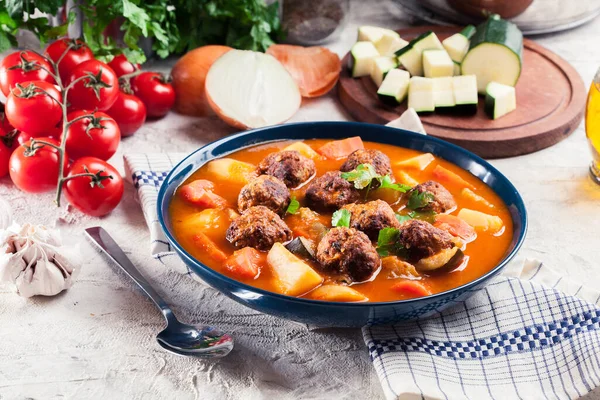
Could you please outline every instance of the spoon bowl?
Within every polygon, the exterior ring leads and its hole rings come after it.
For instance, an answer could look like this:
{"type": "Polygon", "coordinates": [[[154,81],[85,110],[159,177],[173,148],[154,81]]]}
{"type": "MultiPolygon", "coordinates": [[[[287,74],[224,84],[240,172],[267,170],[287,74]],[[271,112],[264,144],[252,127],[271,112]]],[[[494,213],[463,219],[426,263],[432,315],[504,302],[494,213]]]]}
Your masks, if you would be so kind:
{"type": "Polygon", "coordinates": [[[157,341],[164,349],[175,354],[187,356],[192,355],[202,358],[216,358],[226,356],[233,348],[234,343],[231,336],[213,327],[200,327],[184,324],[177,321],[170,321],[167,327],[157,335],[157,341]]]}

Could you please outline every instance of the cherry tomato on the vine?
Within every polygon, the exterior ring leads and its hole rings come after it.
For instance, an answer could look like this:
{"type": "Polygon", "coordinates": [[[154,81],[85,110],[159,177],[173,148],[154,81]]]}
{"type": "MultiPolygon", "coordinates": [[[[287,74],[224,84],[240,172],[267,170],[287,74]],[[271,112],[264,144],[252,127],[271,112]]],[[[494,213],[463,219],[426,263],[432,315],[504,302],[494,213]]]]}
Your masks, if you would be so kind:
{"type": "Polygon", "coordinates": [[[62,117],[62,106],[58,103],[63,101],[61,94],[54,84],[42,81],[32,81],[18,84],[12,90],[7,99],[5,107],[6,116],[11,125],[20,131],[24,131],[33,136],[39,136],[46,133],[56,126],[62,117]]]}
{"type": "Polygon", "coordinates": [[[118,77],[135,72],[136,70],[140,68],[140,64],[134,64],[128,61],[127,57],[123,54],[119,54],[114,57],[108,64],[113,70],[118,77]]]}
{"type": "Polygon", "coordinates": [[[62,119],[54,126],[48,129],[42,133],[33,135],[27,132],[21,131],[17,138],[19,144],[21,145],[34,138],[44,137],[48,137],[52,139],[59,140],[62,135],[62,119]]]}
{"type": "Polygon", "coordinates": [[[94,59],[94,55],[88,46],[80,40],[65,38],[57,40],[47,47],[45,54],[56,63],[60,58],[60,62],[58,65],[59,73],[62,83],[66,86],[67,81],[72,71],[80,64],[85,61],[94,59]]]}
{"type": "MultiPolygon", "coordinates": [[[[57,149],[41,142],[44,142],[59,146],[59,142],[50,138],[37,138],[31,140],[15,149],[10,158],[9,163],[9,170],[10,176],[14,184],[20,189],[26,192],[33,193],[40,193],[50,191],[56,188],[58,182],[59,170],[59,154],[57,149]]],[[[64,156],[64,168],[66,169],[68,156],[64,156]]]]}
{"type": "Polygon", "coordinates": [[[0,117],[0,177],[8,176],[9,169],[8,169],[10,157],[12,153],[19,145],[18,139],[19,132],[10,125],[3,114],[0,117]]]}
{"type": "Polygon", "coordinates": [[[134,94],[142,100],[146,107],[148,117],[155,118],[162,117],[168,113],[174,105],[175,99],[175,92],[171,84],[169,79],[162,74],[151,72],[145,72],[132,79],[131,86],[134,94]]]}
{"type": "Polygon", "coordinates": [[[93,157],[83,157],[74,162],[67,177],[67,178],[75,175],[89,173],[94,174],[94,177],[88,176],[77,177],[67,180],[64,185],[64,190],[66,197],[70,204],[84,213],[93,216],[102,216],[107,214],[113,210],[119,203],[123,195],[124,187],[122,178],[116,169],[104,161],[93,157]]]}
{"type": "Polygon", "coordinates": [[[104,111],[110,108],[116,100],[119,93],[119,89],[118,78],[112,69],[106,64],[97,60],[88,60],[78,65],[72,72],[68,81],[69,84],[77,79],[80,79],[73,86],[68,95],[68,99],[70,109],[83,109],[104,111]]]}
{"type": "Polygon", "coordinates": [[[75,160],[87,156],[95,157],[105,161],[112,157],[116,151],[120,141],[120,131],[116,121],[106,113],[102,112],[93,112],[82,110],[78,110],[68,114],[68,121],[76,121],[71,124],[67,131],[66,148],[69,155],[75,160]]]}
{"type": "Polygon", "coordinates": [[[143,102],[136,96],[120,91],[117,99],[114,104],[107,112],[118,124],[122,137],[130,136],[142,126],[146,119],[146,108],[143,102]]]}
{"type": "Polygon", "coordinates": [[[54,79],[51,74],[54,72],[52,67],[48,61],[36,53],[29,51],[17,51],[5,57],[0,64],[0,89],[5,96],[9,95],[10,91],[16,84],[31,81],[43,81],[54,84],[54,79]]]}

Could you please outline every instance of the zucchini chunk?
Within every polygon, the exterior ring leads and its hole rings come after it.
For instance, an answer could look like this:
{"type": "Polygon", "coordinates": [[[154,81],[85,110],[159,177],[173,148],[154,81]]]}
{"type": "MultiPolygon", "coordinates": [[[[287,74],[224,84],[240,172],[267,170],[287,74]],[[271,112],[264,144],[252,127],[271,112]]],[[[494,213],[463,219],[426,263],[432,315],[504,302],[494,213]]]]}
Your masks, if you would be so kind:
{"type": "Polygon", "coordinates": [[[387,72],[397,67],[397,63],[395,57],[379,56],[372,59],[370,75],[375,85],[379,88],[387,72]]]}
{"type": "Polygon", "coordinates": [[[351,71],[353,78],[370,75],[372,59],[379,56],[379,54],[373,43],[366,41],[359,41],[354,44],[351,50],[351,55],[349,59],[349,68],[351,71]]]}
{"type": "Polygon", "coordinates": [[[475,33],[475,28],[472,24],[463,29],[460,33],[457,33],[445,39],[442,43],[443,47],[447,52],[451,59],[455,62],[460,64],[463,60],[469,49],[470,42],[469,40],[475,33]]]}
{"type": "Polygon", "coordinates": [[[460,63],[454,62],[453,61],[454,65],[453,76],[460,76],[461,74],[461,67],[460,63]]]}
{"type": "Polygon", "coordinates": [[[397,69],[391,69],[385,76],[377,92],[379,99],[386,104],[394,106],[402,102],[406,97],[408,91],[408,87],[410,79],[410,75],[408,71],[397,69]]]}
{"type": "Polygon", "coordinates": [[[454,78],[449,76],[450,77],[442,77],[432,78],[433,82],[434,100],[436,109],[441,111],[453,108],[455,104],[454,88],[453,83],[454,78]]]}
{"type": "Polygon", "coordinates": [[[516,96],[514,87],[495,82],[490,82],[487,86],[486,90],[485,105],[485,111],[488,116],[493,119],[499,118],[516,109],[516,96]]]}
{"type": "Polygon", "coordinates": [[[479,26],[471,40],[470,48],[462,62],[461,67],[462,73],[466,75],[477,75],[478,92],[484,95],[487,85],[492,81],[515,87],[520,75],[522,66],[523,35],[515,24],[501,19],[498,15],[493,15],[485,22],[479,26]]]}
{"type": "Polygon", "coordinates": [[[381,56],[394,56],[397,51],[407,46],[409,42],[400,38],[389,35],[383,35],[381,39],[375,43],[375,46],[381,56]]]}
{"type": "Polygon", "coordinates": [[[358,36],[357,41],[368,41],[374,44],[376,43],[385,35],[393,37],[400,38],[400,35],[396,32],[392,30],[374,26],[360,26],[358,29],[358,36]]]}
{"type": "Polygon", "coordinates": [[[409,82],[408,97],[408,107],[413,108],[418,113],[422,113],[433,112],[435,109],[435,104],[433,86],[433,82],[431,78],[416,77],[412,76],[409,82]]]}
{"type": "Polygon", "coordinates": [[[438,253],[426,258],[420,260],[414,265],[418,271],[430,271],[437,270],[443,267],[453,268],[459,264],[462,260],[464,256],[463,252],[459,248],[455,246],[454,247],[447,249],[442,250],[438,253]]]}
{"type": "Polygon", "coordinates": [[[399,61],[411,74],[411,76],[423,76],[423,71],[422,54],[424,50],[435,49],[442,50],[444,49],[441,43],[433,31],[428,31],[414,39],[406,46],[395,53],[399,61]]]}
{"type": "Polygon", "coordinates": [[[464,75],[460,76],[455,76],[452,78],[453,82],[453,88],[455,103],[455,110],[460,113],[469,115],[477,112],[478,99],[477,84],[477,79],[475,75],[464,75]]]}
{"type": "Polygon", "coordinates": [[[424,50],[422,54],[422,62],[423,64],[424,76],[429,78],[444,77],[450,77],[454,75],[454,63],[445,50],[424,50]]]}
{"type": "MultiPolygon", "coordinates": [[[[386,126],[407,130],[426,135],[426,132],[423,126],[419,117],[414,109],[409,107],[406,111],[403,112],[401,116],[393,120],[386,124],[386,126]]],[[[407,179],[411,177],[407,177],[406,181],[399,180],[403,183],[415,186],[418,182],[414,183],[412,179],[407,179]]],[[[397,171],[398,175],[402,175],[402,171],[397,171]]]]}

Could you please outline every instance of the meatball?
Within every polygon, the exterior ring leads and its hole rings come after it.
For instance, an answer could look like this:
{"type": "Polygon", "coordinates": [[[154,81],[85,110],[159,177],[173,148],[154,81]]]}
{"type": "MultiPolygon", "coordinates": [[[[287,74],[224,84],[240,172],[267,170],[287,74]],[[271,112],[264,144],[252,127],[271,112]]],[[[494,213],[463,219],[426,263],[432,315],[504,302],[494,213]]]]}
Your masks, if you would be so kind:
{"type": "Polygon", "coordinates": [[[389,157],[379,150],[365,149],[358,149],[349,155],[346,161],[339,169],[343,172],[348,172],[354,170],[361,164],[371,164],[379,175],[383,176],[388,175],[393,176],[389,157]]]}
{"type": "Polygon", "coordinates": [[[337,209],[346,204],[353,203],[359,200],[360,195],[357,189],[354,188],[353,184],[347,181],[341,177],[341,172],[337,171],[329,171],[320,177],[312,181],[308,187],[305,194],[305,198],[309,205],[314,208],[323,210],[332,209],[337,209]]]}
{"type": "Polygon", "coordinates": [[[351,282],[361,282],[370,278],[380,266],[380,259],[378,254],[368,237],[364,233],[352,228],[338,227],[330,230],[318,244],[316,258],[322,268],[328,272],[338,273],[351,282]]]}
{"type": "Polygon", "coordinates": [[[342,207],[351,212],[350,227],[362,231],[372,240],[376,240],[381,229],[388,227],[398,228],[400,224],[395,215],[394,210],[384,201],[380,200],[376,200],[363,204],[352,204],[342,207]]]}
{"type": "Polygon", "coordinates": [[[253,206],[244,211],[239,217],[233,220],[226,233],[226,239],[236,247],[252,247],[261,250],[269,250],[275,242],[286,242],[292,239],[292,232],[281,218],[275,213],[264,206],[253,206]]]}
{"type": "Polygon", "coordinates": [[[314,161],[302,155],[297,151],[281,151],[270,154],[259,163],[258,168],[259,173],[273,176],[281,180],[289,188],[295,188],[310,179],[315,173],[316,169],[314,161]]]}
{"type": "Polygon", "coordinates": [[[442,250],[454,247],[453,237],[447,232],[437,228],[427,222],[419,220],[413,219],[403,223],[400,227],[399,241],[404,247],[410,260],[414,262],[426,257],[432,256],[442,250]]]}
{"type": "Polygon", "coordinates": [[[251,207],[261,205],[268,208],[279,215],[284,215],[290,202],[290,191],[282,181],[270,175],[261,175],[251,181],[241,189],[238,198],[238,209],[241,212],[251,207]]]}
{"type": "Polygon", "coordinates": [[[429,180],[416,186],[411,190],[410,194],[416,192],[421,193],[426,192],[431,194],[433,198],[425,207],[419,208],[420,211],[432,211],[439,214],[450,212],[456,208],[456,203],[452,195],[444,186],[437,182],[429,180]]]}

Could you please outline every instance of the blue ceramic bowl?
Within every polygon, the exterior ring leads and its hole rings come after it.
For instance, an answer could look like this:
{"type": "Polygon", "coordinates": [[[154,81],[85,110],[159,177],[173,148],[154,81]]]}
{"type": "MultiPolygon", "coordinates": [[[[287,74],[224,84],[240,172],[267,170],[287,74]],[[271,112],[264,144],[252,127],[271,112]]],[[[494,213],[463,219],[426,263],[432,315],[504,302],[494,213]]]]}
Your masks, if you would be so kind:
{"type": "Polygon", "coordinates": [[[320,326],[357,327],[369,324],[380,324],[426,316],[467,298],[475,291],[480,289],[502,270],[519,249],[525,237],[527,226],[527,216],[525,206],[519,193],[506,177],[483,159],[457,146],[435,138],[384,126],[351,122],[312,122],[281,125],[244,132],[215,141],[195,151],[176,166],[168,175],[160,190],[158,198],[158,219],[169,241],[182,260],[201,278],[207,283],[234,300],[258,311],[293,320],[320,326]],[[514,230],[512,242],[504,259],[484,276],[457,288],[422,298],[390,302],[354,303],[328,302],[296,298],[270,292],[241,283],[217,272],[193,258],[175,239],[168,212],[169,203],[177,187],[193,172],[208,161],[222,156],[245,147],[267,142],[288,139],[310,139],[314,138],[339,139],[359,135],[363,140],[383,143],[431,153],[453,163],[475,175],[493,189],[503,200],[511,212],[514,230]]]}

